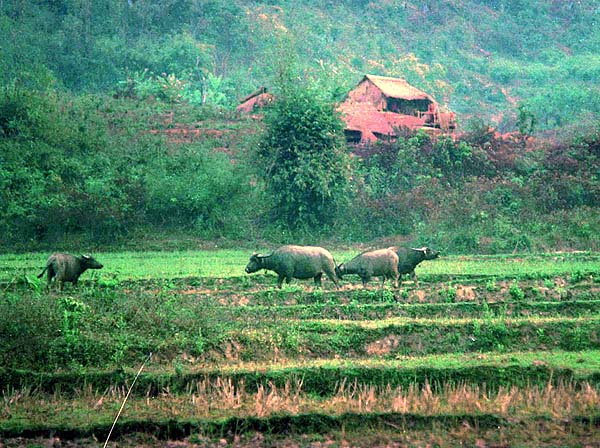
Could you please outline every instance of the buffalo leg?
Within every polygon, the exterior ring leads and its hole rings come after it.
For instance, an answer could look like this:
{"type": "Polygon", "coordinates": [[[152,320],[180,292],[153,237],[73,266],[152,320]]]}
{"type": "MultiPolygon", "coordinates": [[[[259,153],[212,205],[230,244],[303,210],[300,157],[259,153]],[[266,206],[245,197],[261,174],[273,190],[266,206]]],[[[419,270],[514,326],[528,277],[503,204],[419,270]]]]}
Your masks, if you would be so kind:
{"type": "Polygon", "coordinates": [[[53,266],[49,266],[47,272],[47,282],[46,289],[49,290],[51,282],[55,275],[55,273],[52,267],[53,266]]]}
{"type": "Polygon", "coordinates": [[[410,276],[413,281],[416,287],[417,286],[418,288],[418,282],[416,274],[414,270],[410,272],[410,276]]]}
{"type": "Polygon", "coordinates": [[[367,284],[370,280],[370,277],[361,277],[362,282],[363,286],[363,288],[367,289],[367,284]]]}
{"type": "Polygon", "coordinates": [[[315,286],[322,288],[322,273],[318,273],[314,278],[314,280],[315,286]]]}

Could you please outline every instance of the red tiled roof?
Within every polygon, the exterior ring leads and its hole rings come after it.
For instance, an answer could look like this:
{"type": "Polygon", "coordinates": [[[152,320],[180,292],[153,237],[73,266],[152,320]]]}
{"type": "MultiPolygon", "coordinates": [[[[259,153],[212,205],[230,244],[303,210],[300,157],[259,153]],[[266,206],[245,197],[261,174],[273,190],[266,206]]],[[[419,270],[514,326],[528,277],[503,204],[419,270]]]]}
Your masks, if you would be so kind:
{"type": "Polygon", "coordinates": [[[384,136],[396,136],[398,128],[407,127],[411,129],[420,128],[425,125],[424,118],[420,118],[415,116],[405,115],[384,111],[380,111],[372,106],[363,104],[341,110],[341,116],[345,123],[345,129],[352,131],[361,131],[365,140],[373,140],[376,134],[384,136]]]}

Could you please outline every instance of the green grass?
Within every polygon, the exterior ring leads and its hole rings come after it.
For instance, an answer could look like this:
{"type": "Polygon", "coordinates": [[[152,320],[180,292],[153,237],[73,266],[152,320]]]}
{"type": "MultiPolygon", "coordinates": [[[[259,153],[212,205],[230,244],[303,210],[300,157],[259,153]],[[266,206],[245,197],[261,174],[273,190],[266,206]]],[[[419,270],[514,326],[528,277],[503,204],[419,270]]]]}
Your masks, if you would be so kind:
{"type": "MultiPolygon", "coordinates": [[[[327,279],[323,290],[314,289],[311,281],[296,281],[278,291],[273,274],[246,275],[243,270],[251,251],[224,249],[194,251],[102,252],[93,255],[107,267],[85,273],[78,287],[47,291],[36,277],[48,254],[0,254],[0,390],[0,436],[35,438],[60,433],[64,439],[104,435],[141,363],[152,352],[153,357],[140,376],[117,431],[123,436],[140,430],[160,441],[170,437],[184,438],[198,431],[211,439],[236,426],[241,433],[268,428],[271,435],[310,432],[313,427],[323,431],[351,430],[354,415],[380,429],[402,421],[424,430],[444,427],[443,434],[455,433],[468,421],[472,427],[510,429],[517,425],[540,434],[539,419],[556,429],[565,420],[574,421],[570,434],[582,431],[594,412],[600,387],[600,254],[590,253],[549,254],[502,256],[447,256],[422,263],[417,269],[421,285],[406,282],[399,288],[362,288],[357,278],[348,277],[338,292],[327,279]],[[414,406],[400,414],[389,411],[405,401],[407,393],[414,406]],[[584,398],[594,406],[578,408],[584,398]]],[[[333,251],[338,262],[348,260],[358,250],[333,251]]]]}
{"type": "MultiPolygon", "coordinates": [[[[448,384],[484,384],[491,390],[504,386],[545,386],[548,381],[600,384],[600,351],[593,350],[570,352],[557,350],[528,352],[516,351],[502,354],[493,352],[479,353],[459,353],[418,356],[400,356],[395,359],[385,359],[373,357],[359,359],[337,358],[326,358],[303,360],[294,359],[275,362],[264,362],[252,361],[216,366],[209,364],[185,364],[174,371],[173,365],[153,361],[147,364],[138,381],[140,390],[156,391],[167,388],[173,393],[183,393],[200,379],[230,378],[235,384],[244,383],[247,389],[254,390],[260,385],[272,384],[282,387],[290,380],[302,378],[304,391],[321,396],[331,396],[342,381],[408,387],[412,384],[422,386],[428,382],[435,388],[448,384]]],[[[130,384],[140,367],[133,366],[115,370],[88,369],[75,372],[53,372],[43,373],[26,370],[0,369],[0,378],[5,388],[16,390],[24,384],[34,385],[38,391],[50,394],[58,391],[69,396],[86,388],[101,391],[125,382],[130,384]]]]}
{"type": "MultiPolygon", "coordinates": [[[[486,302],[482,303],[478,300],[456,303],[414,303],[390,302],[372,303],[356,301],[349,303],[342,303],[343,295],[337,301],[335,296],[327,296],[322,303],[296,304],[276,307],[269,305],[223,306],[220,311],[224,319],[235,321],[249,321],[281,319],[297,319],[301,320],[318,319],[353,320],[378,320],[399,317],[415,319],[426,318],[479,318],[524,317],[534,315],[542,317],[561,316],[574,317],[596,315],[600,315],[600,300],[578,300],[560,301],[486,302]]],[[[302,298],[295,293],[294,300],[300,302],[302,298]]],[[[198,300],[210,300],[208,295],[198,300]]]]}
{"type": "MultiPolygon", "coordinates": [[[[168,279],[186,277],[226,277],[239,276],[245,274],[243,270],[251,253],[247,251],[224,250],[206,251],[190,251],[148,252],[99,252],[92,255],[106,267],[100,271],[88,271],[93,275],[99,278],[116,278],[121,280],[140,279],[168,279]]],[[[49,254],[35,253],[26,254],[8,254],[0,255],[0,281],[6,281],[17,275],[25,274],[29,276],[37,275],[43,268],[49,254]]]]}
{"type": "MultiPolygon", "coordinates": [[[[217,250],[134,252],[98,252],[93,255],[106,266],[103,270],[90,273],[97,278],[133,279],[167,279],[187,277],[212,277],[225,278],[245,276],[244,269],[252,252],[248,250],[216,249],[217,250]]],[[[461,256],[457,255],[445,256],[433,261],[426,261],[417,266],[417,274],[426,278],[433,278],[441,276],[452,279],[485,277],[508,278],[550,278],[561,275],[599,276],[600,272],[600,253],[560,253],[551,254],[506,256],[461,256]]],[[[43,269],[48,253],[27,253],[25,254],[0,254],[0,282],[6,282],[23,275],[33,278],[43,269]]],[[[353,257],[358,251],[333,251],[334,258],[340,263],[353,257]]]]}

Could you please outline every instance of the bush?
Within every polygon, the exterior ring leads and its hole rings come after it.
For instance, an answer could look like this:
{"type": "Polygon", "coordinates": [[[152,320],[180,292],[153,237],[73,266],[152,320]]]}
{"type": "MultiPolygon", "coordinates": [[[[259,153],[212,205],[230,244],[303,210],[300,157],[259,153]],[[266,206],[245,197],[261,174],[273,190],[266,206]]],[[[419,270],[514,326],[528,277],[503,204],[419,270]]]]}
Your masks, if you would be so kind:
{"type": "Polygon", "coordinates": [[[242,196],[248,195],[247,189],[244,189],[244,180],[235,165],[231,163],[227,155],[195,147],[181,147],[178,152],[167,157],[158,158],[149,164],[144,179],[146,194],[143,206],[150,222],[161,227],[180,227],[197,230],[215,236],[234,231],[228,224],[231,214],[242,201],[242,196]]]}
{"type": "Polygon", "coordinates": [[[594,174],[598,166],[598,135],[596,130],[588,131],[586,135],[557,142],[538,144],[524,151],[523,141],[498,137],[483,123],[475,122],[464,138],[455,142],[443,138],[432,141],[424,134],[407,135],[391,143],[377,144],[356,161],[355,175],[357,191],[347,224],[347,234],[362,235],[363,240],[388,235],[400,235],[449,251],[494,253],[548,249],[555,246],[584,248],[597,245],[593,216],[581,218],[581,226],[575,225],[574,214],[584,216],[583,210],[595,210],[599,204],[600,184],[594,174]],[[565,217],[561,223],[557,216],[565,217]]]}
{"type": "Polygon", "coordinates": [[[340,210],[347,204],[350,173],[341,120],[334,110],[333,104],[325,100],[317,89],[301,84],[290,78],[284,85],[275,102],[265,118],[265,132],[258,146],[258,155],[261,162],[261,178],[265,179],[269,193],[273,199],[274,207],[272,217],[292,229],[314,229],[333,224],[340,210]]]}
{"type": "Polygon", "coordinates": [[[31,244],[65,242],[69,245],[76,245],[79,238],[92,241],[96,244],[112,243],[138,228],[147,228],[149,223],[159,228],[171,228],[175,226],[213,236],[241,234],[240,225],[252,195],[244,187],[249,184],[243,163],[233,164],[225,153],[213,152],[211,143],[198,143],[173,150],[158,136],[141,133],[125,121],[111,128],[103,114],[110,110],[111,118],[119,116],[118,101],[100,97],[71,97],[65,94],[24,92],[18,89],[5,89],[0,99],[0,202],[0,231],[6,244],[24,244],[31,251],[31,244]]]}
{"type": "Polygon", "coordinates": [[[524,299],[525,295],[524,291],[520,288],[519,284],[515,281],[513,281],[510,286],[509,289],[509,294],[512,299],[516,301],[520,301],[524,299]]]}
{"type": "Polygon", "coordinates": [[[21,361],[31,365],[45,365],[48,359],[40,354],[49,352],[50,336],[57,333],[60,323],[60,316],[53,312],[47,300],[42,300],[38,297],[24,297],[19,293],[6,293],[0,301],[0,309],[4,318],[0,322],[0,363],[6,367],[13,367],[14,353],[21,353],[21,361]],[[41,315],[46,316],[42,323],[39,319],[41,315]]]}

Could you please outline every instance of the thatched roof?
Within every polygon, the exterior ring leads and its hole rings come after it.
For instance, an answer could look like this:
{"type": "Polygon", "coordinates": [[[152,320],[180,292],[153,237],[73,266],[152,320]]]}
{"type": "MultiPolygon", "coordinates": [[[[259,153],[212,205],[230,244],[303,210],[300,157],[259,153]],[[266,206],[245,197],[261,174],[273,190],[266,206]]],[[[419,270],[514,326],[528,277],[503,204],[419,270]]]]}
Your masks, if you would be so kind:
{"type": "Polygon", "coordinates": [[[431,96],[411,85],[405,79],[371,75],[366,74],[361,82],[368,80],[381,90],[381,91],[386,97],[411,100],[428,100],[432,102],[436,102],[431,96]]]}
{"type": "Polygon", "coordinates": [[[253,98],[265,93],[267,93],[267,87],[262,86],[258,89],[245,97],[239,100],[240,105],[241,104],[245,103],[253,98]]]}

